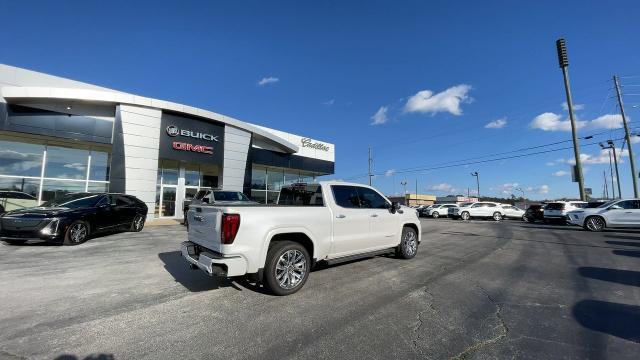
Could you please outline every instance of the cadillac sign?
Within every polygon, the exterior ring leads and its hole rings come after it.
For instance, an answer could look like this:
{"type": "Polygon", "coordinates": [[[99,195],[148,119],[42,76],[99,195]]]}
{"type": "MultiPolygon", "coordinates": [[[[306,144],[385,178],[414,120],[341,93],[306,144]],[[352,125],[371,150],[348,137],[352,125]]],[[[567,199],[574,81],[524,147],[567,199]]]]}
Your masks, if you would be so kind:
{"type": "Polygon", "coordinates": [[[312,139],[308,138],[302,138],[301,141],[302,147],[314,148],[315,149],[328,152],[330,147],[320,142],[314,142],[312,139]]]}

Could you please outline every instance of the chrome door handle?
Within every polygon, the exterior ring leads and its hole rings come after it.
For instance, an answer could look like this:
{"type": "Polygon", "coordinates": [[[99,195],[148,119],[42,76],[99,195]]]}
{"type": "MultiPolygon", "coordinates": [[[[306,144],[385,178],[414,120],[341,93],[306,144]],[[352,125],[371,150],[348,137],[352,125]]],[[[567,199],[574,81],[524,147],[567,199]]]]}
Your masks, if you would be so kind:
{"type": "Polygon", "coordinates": [[[342,214],[340,214],[335,217],[337,218],[345,218],[346,216],[342,214]]]}
{"type": "Polygon", "coordinates": [[[378,215],[376,214],[372,214],[371,217],[378,217],[378,215]]]}

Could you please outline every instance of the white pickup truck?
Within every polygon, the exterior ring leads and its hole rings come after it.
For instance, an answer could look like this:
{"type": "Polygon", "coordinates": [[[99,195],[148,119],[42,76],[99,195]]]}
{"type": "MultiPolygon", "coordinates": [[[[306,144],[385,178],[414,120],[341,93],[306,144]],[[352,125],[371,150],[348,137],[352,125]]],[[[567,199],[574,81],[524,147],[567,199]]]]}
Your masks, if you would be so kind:
{"type": "Polygon", "coordinates": [[[416,255],[420,240],[421,226],[415,211],[391,202],[373,188],[364,185],[332,181],[315,184],[294,184],[281,189],[277,204],[192,205],[187,213],[189,224],[188,241],[182,243],[181,254],[194,269],[200,269],[212,276],[234,277],[248,275],[277,295],[288,295],[297,291],[305,284],[312,269],[317,262],[335,263],[394,251],[399,258],[410,259],[416,255]]]}

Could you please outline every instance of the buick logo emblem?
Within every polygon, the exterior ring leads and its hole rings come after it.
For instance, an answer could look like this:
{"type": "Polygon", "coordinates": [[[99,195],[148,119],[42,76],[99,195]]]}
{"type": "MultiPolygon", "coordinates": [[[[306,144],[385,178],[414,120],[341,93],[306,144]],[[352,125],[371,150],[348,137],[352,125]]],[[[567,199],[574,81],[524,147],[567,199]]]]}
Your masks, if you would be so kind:
{"type": "Polygon", "coordinates": [[[178,136],[180,132],[177,126],[172,125],[168,125],[166,129],[167,134],[172,137],[178,136]]]}

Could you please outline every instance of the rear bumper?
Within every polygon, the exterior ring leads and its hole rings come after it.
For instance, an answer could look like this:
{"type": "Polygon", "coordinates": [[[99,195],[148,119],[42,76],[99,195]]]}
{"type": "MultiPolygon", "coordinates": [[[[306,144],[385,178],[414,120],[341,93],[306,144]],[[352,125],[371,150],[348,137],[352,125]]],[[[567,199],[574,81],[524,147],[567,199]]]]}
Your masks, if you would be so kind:
{"type": "Polygon", "coordinates": [[[245,275],[247,272],[247,264],[244,258],[240,256],[227,256],[204,248],[192,242],[186,241],[181,244],[181,253],[183,258],[189,263],[205,272],[211,276],[218,276],[229,277],[245,275]]]}

